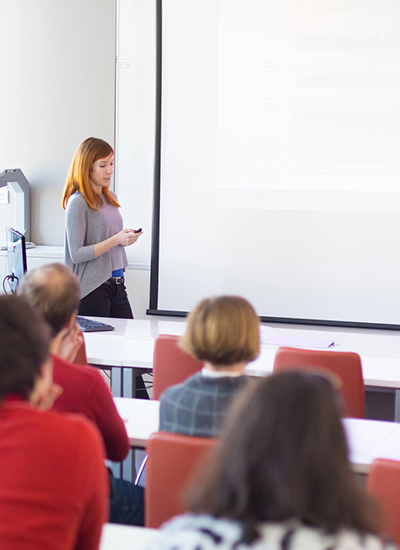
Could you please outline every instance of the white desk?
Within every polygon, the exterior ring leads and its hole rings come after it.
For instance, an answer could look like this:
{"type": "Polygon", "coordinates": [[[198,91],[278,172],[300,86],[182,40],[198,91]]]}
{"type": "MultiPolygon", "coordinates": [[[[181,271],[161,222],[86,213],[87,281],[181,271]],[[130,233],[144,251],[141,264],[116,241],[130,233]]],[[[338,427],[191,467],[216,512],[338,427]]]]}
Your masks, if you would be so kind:
{"type": "Polygon", "coordinates": [[[400,445],[397,446],[397,450],[394,449],[394,444],[400,439],[400,427],[399,423],[359,419],[353,419],[347,418],[343,420],[349,448],[349,456],[352,467],[356,473],[367,474],[372,461],[376,458],[392,458],[400,461],[400,445]],[[390,448],[392,452],[392,456],[388,456],[385,452],[390,448]]]}
{"type": "Polygon", "coordinates": [[[185,329],[185,318],[179,321],[141,320],[112,319],[93,317],[93,319],[110,324],[115,327],[115,331],[84,333],[87,357],[88,363],[103,368],[111,368],[112,376],[112,395],[133,397],[134,377],[131,370],[136,370],[138,374],[152,369],[154,343],[156,336],[160,333],[164,333],[182,335],[185,329]]]}
{"type": "MultiPolygon", "coordinates": [[[[359,353],[362,360],[365,386],[370,387],[400,389],[400,334],[394,331],[378,331],[370,329],[349,329],[318,327],[271,325],[274,334],[287,338],[330,338],[335,342],[334,351],[353,351],[359,353]]],[[[94,318],[109,323],[117,328],[113,332],[85,333],[86,349],[89,363],[103,367],[110,366],[130,368],[152,369],[154,339],[161,333],[183,335],[186,319],[170,320],[131,320],[94,318]]],[[[262,345],[260,357],[246,368],[249,375],[262,376],[271,372],[275,353],[278,346],[262,345]]]]}
{"type": "Polygon", "coordinates": [[[159,429],[159,401],[153,400],[115,397],[114,400],[118,411],[125,424],[130,443],[132,447],[145,448],[148,440],[151,434],[159,429]]]}
{"type": "Polygon", "coordinates": [[[99,550],[143,550],[147,549],[157,533],[157,529],[154,529],[106,523],[103,527],[99,550]]]}
{"type": "MultiPolygon", "coordinates": [[[[389,458],[400,461],[400,427],[399,423],[347,418],[343,420],[349,446],[351,463],[354,471],[361,474],[367,474],[370,466],[374,458],[389,458]]],[[[123,398],[114,398],[118,411],[125,422],[131,445],[135,447],[145,447],[149,436],[159,429],[159,401],[123,398]]]]}

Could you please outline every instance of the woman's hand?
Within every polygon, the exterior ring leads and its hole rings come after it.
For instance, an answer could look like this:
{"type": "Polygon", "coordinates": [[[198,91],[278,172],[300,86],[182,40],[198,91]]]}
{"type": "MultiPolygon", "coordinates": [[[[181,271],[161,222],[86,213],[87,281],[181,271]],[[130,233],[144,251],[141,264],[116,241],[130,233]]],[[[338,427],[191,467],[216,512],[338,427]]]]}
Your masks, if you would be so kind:
{"type": "Polygon", "coordinates": [[[135,243],[142,234],[144,232],[135,233],[134,229],[123,229],[116,235],[118,243],[119,244],[125,247],[129,246],[135,243]]]}
{"type": "Polygon", "coordinates": [[[130,246],[135,243],[142,234],[142,231],[135,233],[135,229],[124,229],[102,242],[101,242],[94,245],[94,249],[95,257],[98,257],[108,251],[115,246],[120,245],[125,247],[130,246]]]}

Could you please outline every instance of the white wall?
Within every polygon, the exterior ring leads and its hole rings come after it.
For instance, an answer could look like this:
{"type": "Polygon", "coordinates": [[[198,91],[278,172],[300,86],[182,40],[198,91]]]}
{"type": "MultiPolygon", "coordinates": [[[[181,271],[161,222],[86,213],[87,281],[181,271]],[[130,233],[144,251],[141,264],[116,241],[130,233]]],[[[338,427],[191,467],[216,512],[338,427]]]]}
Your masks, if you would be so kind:
{"type": "Polygon", "coordinates": [[[116,144],[115,187],[126,227],[143,228],[143,234],[136,245],[127,249],[130,264],[149,268],[150,259],[153,188],[155,133],[155,86],[156,64],[156,27],[155,0],[117,0],[117,49],[116,72],[116,144]]]}
{"type": "Polygon", "coordinates": [[[125,275],[127,288],[135,318],[145,318],[149,303],[151,240],[155,138],[155,86],[156,64],[156,0],[117,0],[116,105],[116,138],[115,187],[121,207],[125,227],[143,228],[143,234],[135,245],[127,249],[129,265],[125,275]]]}
{"type": "MultiPolygon", "coordinates": [[[[84,138],[94,135],[114,143],[115,0],[70,0],[62,2],[51,0],[13,0],[0,3],[1,30],[0,35],[0,169],[21,168],[31,185],[31,239],[38,244],[63,245],[64,215],[60,201],[66,174],[76,147],[84,138]]],[[[0,205],[0,231],[3,232],[2,221],[6,216],[8,205],[0,205]]]]}
{"type": "MultiPolygon", "coordinates": [[[[91,135],[105,139],[116,146],[115,188],[122,206],[125,227],[143,227],[144,234],[136,245],[127,250],[130,264],[126,274],[127,286],[135,317],[143,318],[148,305],[154,157],[155,116],[155,0],[70,0],[62,2],[51,0],[15,0],[0,4],[0,20],[3,24],[0,36],[0,170],[21,167],[31,185],[31,240],[42,245],[64,245],[64,213],[60,202],[66,174],[76,147],[82,140],[91,135]]],[[[0,242],[4,224],[9,224],[9,206],[0,204],[0,242]]]]}

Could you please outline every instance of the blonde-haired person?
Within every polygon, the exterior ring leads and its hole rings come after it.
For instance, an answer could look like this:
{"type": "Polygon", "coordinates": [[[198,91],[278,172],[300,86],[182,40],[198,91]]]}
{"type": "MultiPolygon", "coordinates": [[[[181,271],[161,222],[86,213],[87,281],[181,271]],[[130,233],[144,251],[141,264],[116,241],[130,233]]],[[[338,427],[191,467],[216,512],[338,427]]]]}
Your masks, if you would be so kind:
{"type": "Polygon", "coordinates": [[[66,225],[64,261],[78,277],[81,288],[81,299],[79,314],[104,317],[133,318],[132,310],[129,302],[124,283],[124,269],[128,264],[125,248],[135,243],[143,232],[132,229],[124,229],[116,195],[109,188],[113,172],[114,162],[114,152],[112,147],[102,139],[90,137],[81,143],[75,153],[67,178],[61,203],[66,212],[66,225]]]}
{"type": "Polygon", "coordinates": [[[227,408],[236,392],[246,384],[247,380],[244,369],[249,362],[257,358],[259,354],[259,318],[250,303],[240,296],[221,296],[202,300],[188,316],[186,332],[181,341],[181,346],[192,355],[205,363],[203,369],[180,384],[169,388],[162,395],[160,401],[160,430],[201,437],[217,437],[227,408]]]}

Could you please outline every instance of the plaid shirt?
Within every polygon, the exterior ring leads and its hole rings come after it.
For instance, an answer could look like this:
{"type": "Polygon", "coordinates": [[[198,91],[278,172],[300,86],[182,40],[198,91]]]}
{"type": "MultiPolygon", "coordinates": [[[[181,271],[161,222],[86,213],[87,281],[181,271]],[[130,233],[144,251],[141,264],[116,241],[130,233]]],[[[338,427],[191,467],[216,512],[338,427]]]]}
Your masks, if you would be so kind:
{"type": "Polygon", "coordinates": [[[211,377],[205,376],[200,373],[196,373],[181,384],[168,388],[160,397],[160,430],[187,435],[202,437],[218,437],[223,420],[225,411],[236,392],[245,385],[248,379],[246,375],[235,377],[211,377]]]}

